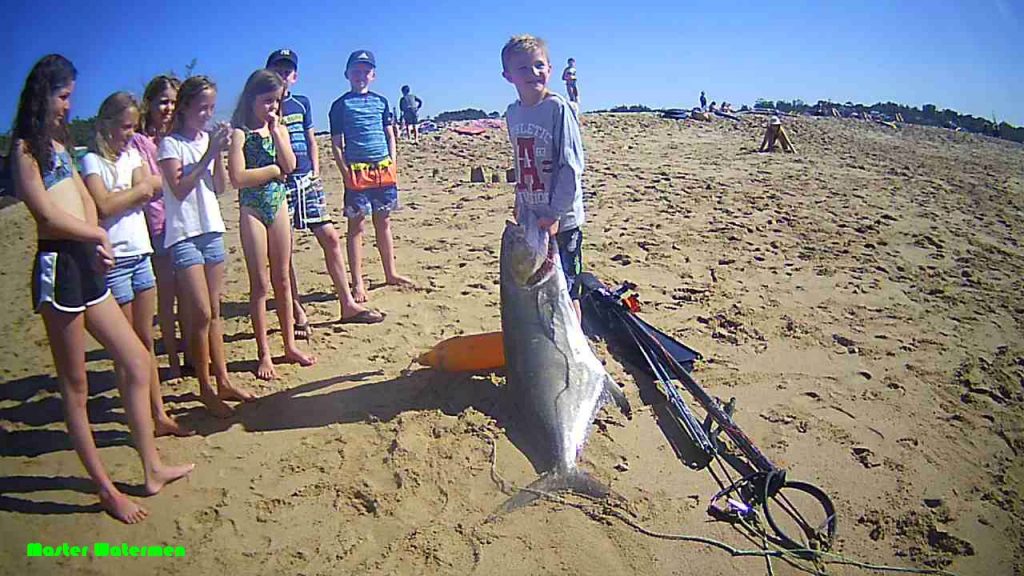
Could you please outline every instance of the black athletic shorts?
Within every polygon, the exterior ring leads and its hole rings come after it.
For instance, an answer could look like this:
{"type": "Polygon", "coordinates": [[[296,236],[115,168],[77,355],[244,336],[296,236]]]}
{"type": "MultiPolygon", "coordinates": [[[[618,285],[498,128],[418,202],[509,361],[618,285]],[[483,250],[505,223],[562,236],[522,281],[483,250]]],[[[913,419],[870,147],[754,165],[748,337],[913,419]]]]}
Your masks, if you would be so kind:
{"type": "Polygon", "coordinates": [[[57,310],[69,313],[83,312],[87,307],[99,303],[111,294],[105,283],[105,276],[94,269],[93,264],[95,257],[95,245],[69,240],[52,240],[40,239],[33,267],[32,282],[33,309],[38,313],[44,303],[49,303],[57,310]]]}
{"type": "Polygon", "coordinates": [[[582,285],[579,281],[579,276],[582,272],[582,244],[583,236],[581,227],[568,230],[560,231],[556,234],[556,241],[558,245],[562,268],[567,284],[571,300],[580,300],[582,292],[582,285]]]}

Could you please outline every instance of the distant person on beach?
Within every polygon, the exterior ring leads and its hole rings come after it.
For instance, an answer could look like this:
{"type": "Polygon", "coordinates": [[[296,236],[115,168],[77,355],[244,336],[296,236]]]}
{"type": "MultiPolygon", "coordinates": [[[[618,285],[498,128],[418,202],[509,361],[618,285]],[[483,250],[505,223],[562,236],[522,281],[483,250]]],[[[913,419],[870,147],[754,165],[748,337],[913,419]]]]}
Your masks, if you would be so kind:
{"type": "Polygon", "coordinates": [[[778,144],[784,152],[796,153],[795,148],[786,133],[778,116],[772,116],[769,121],[760,147],[758,152],[774,152],[778,144]]]}
{"type": "MultiPolygon", "coordinates": [[[[106,285],[147,351],[151,409],[157,437],[170,434],[184,436],[190,434],[166,413],[162,398],[157,361],[154,352],[152,330],[156,300],[156,281],[151,260],[153,251],[144,211],[163,179],[150,173],[149,167],[135,148],[130,146],[139,117],[139,108],[133,96],[126,92],[118,92],[107,97],[101,105],[95,121],[95,134],[88,153],[82,158],[82,176],[87,189],[95,203],[102,227],[106,229],[113,249],[114,267],[107,272],[106,285]]],[[[125,376],[122,367],[116,366],[117,377],[122,380],[125,376]]]]}
{"type": "MultiPolygon", "coordinates": [[[[280,121],[288,130],[291,146],[296,159],[296,166],[285,181],[289,215],[294,231],[311,230],[320,245],[328,273],[333,283],[340,305],[340,318],[342,323],[379,323],[384,317],[378,312],[370,310],[356,302],[349,287],[341,239],[329,213],[320,168],[320,156],[314,132],[311,103],[308,98],[294,93],[291,89],[298,81],[298,55],[291,49],[278,49],[267,58],[267,68],[277,72],[285,82],[285,93],[281,102],[280,121]]],[[[298,285],[297,269],[293,257],[290,268],[290,277],[294,314],[294,331],[296,338],[308,339],[311,333],[308,317],[301,303],[301,292],[298,285]]]]}
{"type": "Polygon", "coordinates": [[[563,71],[562,78],[566,85],[567,94],[569,101],[578,104],[579,100],[579,92],[578,88],[576,63],[574,58],[569,58],[567,61],[567,66],[563,71]]]}
{"type": "Polygon", "coordinates": [[[255,396],[231,383],[224,350],[221,299],[224,290],[226,252],[223,239],[225,228],[217,197],[228,188],[228,177],[222,157],[229,144],[232,129],[225,123],[214,123],[210,132],[206,127],[213,119],[217,95],[216,85],[206,76],[192,76],[181,85],[174,113],[173,132],[161,140],[157,156],[164,183],[165,211],[165,245],[171,253],[178,285],[178,294],[186,310],[187,341],[192,350],[192,358],[200,388],[200,400],[214,416],[228,418],[233,412],[225,401],[253,402],[255,396]],[[210,382],[211,363],[217,383],[216,393],[210,382]]]}
{"type": "Polygon", "coordinates": [[[714,101],[712,101],[708,109],[708,111],[712,113],[716,112],[717,108],[717,103],[714,101]]]}
{"type": "Polygon", "coordinates": [[[706,111],[707,109],[707,100],[704,91],[701,91],[699,100],[700,102],[700,110],[702,111],[706,111]]]}
{"type": "Polygon", "coordinates": [[[560,96],[550,91],[547,86],[551,73],[547,45],[542,39],[525,35],[511,38],[501,51],[504,78],[515,86],[519,98],[508,107],[506,114],[509,136],[515,160],[516,180],[515,212],[517,221],[522,224],[535,223],[557,241],[563,272],[577,315],[581,317],[580,298],[583,289],[578,277],[582,272],[582,226],[585,220],[582,187],[582,175],[584,168],[584,153],[576,109],[560,96]]]}
{"type": "Polygon", "coordinates": [[[266,311],[270,285],[273,285],[276,308],[284,349],[284,361],[308,367],[316,363],[315,357],[299,349],[295,342],[293,309],[290,276],[292,243],[284,180],[295,168],[296,163],[288,130],[280,121],[279,107],[285,88],[284,80],[274,71],[260,68],[249,76],[232,117],[233,130],[229,146],[228,173],[232,186],[238,190],[240,237],[250,284],[249,308],[258,353],[257,378],[268,381],[277,377],[269,344],[266,311]]]}
{"type": "Polygon", "coordinates": [[[134,445],[143,463],[145,494],[156,494],[167,484],[192,472],[194,465],[169,466],[162,462],[157,451],[150,405],[150,356],[112,297],[103,277],[115,264],[114,251],[107,231],[99,226],[96,207],[78,173],[69,150],[74,148],[67,125],[77,72],[71,62],[57,54],[43,57],[32,67],[21,93],[12,133],[11,159],[14,188],[36,223],[38,243],[32,274],[32,308],[42,316],[54,361],[66,425],[72,446],[97,488],[101,507],[116,519],[129,525],[142,521],[149,513],[117,488],[102,465],[90,425],[87,406],[89,395],[86,367],[86,330],[110,353],[124,377],[116,379],[134,445]]]}
{"type": "Polygon", "coordinates": [[[367,302],[368,296],[362,276],[362,241],[366,217],[371,215],[384,272],[386,285],[413,287],[413,282],[397,273],[390,221],[390,213],[399,207],[396,146],[391,111],[386,98],[368,89],[375,78],[376,68],[374,55],[369,50],[357,50],[350,55],[346,65],[345,74],[351,89],[332,103],[329,115],[333,155],[345,181],[344,212],[348,220],[347,243],[353,294],[356,302],[367,302]]]}
{"type": "Polygon", "coordinates": [[[411,93],[409,85],[405,85],[401,87],[402,95],[400,102],[401,115],[404,126],[405,137],[412,140],[414,142],[418,142],[418,117],[419,111],[423,104],[422,99],[411,93]]]}
{"type": "MultiPolygon", "coordinates": [[[[186,343],[177,339],[175,303],[178,299],[176,281],[171,256],[164,244],[165,234],[165,206],[162,177],[157,160],[158,142],[172,130],[174,108],[180,81],[172,76],[160,75],[153,78],[146,86],[140,106],[139,128],[129,143],[140,155],[147,165],[153,177],[159,179],[160,184],[145,210],[153,250],[152,263],[156,281],[158,323],[161,329],[163,346],[168,359],[169,379],[175,379],[182,375],[182,366],[179,351],[186,350],[186,343]]],[[[182,337],[187,334],[182,323],[182,337]]]]}

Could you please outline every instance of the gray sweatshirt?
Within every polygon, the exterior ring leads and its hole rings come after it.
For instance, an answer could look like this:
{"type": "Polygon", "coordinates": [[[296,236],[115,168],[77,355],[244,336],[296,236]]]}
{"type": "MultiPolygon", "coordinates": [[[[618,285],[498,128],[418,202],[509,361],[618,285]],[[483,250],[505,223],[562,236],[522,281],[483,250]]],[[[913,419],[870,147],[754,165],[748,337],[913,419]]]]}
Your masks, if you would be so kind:
{"type": "Polygon", "coordinates": [[[576,111],[559,94],[551,94],[535,106],[526,107],[518,100],[507,108],[506,119],[510,141],[514,154],[517,179],[515,208],[516,218],[521,223],[541,217],[559,219],[560,230],[570,230],[583,225],[585,221],[581,178],[584,167],[584,154],[576,111]],[[529,219],[523,210],[531,212],[529,219]]]}

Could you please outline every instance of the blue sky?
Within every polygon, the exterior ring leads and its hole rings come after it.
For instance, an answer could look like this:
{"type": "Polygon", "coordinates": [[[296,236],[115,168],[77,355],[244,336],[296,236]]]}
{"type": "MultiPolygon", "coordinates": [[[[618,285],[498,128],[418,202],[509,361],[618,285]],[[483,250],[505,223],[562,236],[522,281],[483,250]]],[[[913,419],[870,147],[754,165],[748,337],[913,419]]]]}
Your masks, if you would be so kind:
{"type": "Polygon", "coordinates": [[[192,57],[198,59],[196,72],[211,76],[220,86],[218,115],[228,117],[248,73],[263,65],[269,52],[278,47],[292,47],[300,56],[298,92],[311,97],[317,129],[326,129],[329,104],[349,87],[341,72],[350,51],[366,48],[376,52],[379,76],[374,88],[394,103],[404,83],[425,101],[425,114],[470,107],[501,111],[515,97],[513,88],[500,77],[500,47],[511,34],[532,33],[548,40],[556,73],[552,88],[565,92],[558,78],[568,56],[576,57],[584,110],[638,103],[659,107],[695,105],[700,89],[712,100],[751,104],[756,98],[873,102],[889,100],[919,106],[926,103],[1024,126],[1024,0],[981,0],[977,2],[899,1],[731,3],[557,1],[488,3],[439,1],[427,8],[411,2],[273,1],[266,0],[156,3],[86,2],[12,0],[5,3],[0,42],[5,64],[0,68],[0,132],[9,129],[25,76],[38,58],[53,51],[66,55],[80,71],[72,115],[93,116],[105,95],[122,88],[139,94],[149,77],[173,69],[181,74],[192,57]]]}

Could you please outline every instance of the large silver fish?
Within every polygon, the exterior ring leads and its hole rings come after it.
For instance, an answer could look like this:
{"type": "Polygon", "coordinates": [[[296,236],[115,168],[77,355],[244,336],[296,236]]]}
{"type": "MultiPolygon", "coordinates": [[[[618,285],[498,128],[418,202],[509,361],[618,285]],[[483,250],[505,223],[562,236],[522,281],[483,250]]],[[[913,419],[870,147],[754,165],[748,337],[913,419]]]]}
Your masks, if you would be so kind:
{"type": "Polygon", "coordinates": [[[518,422],[531,446],[533,465],[543,471],[539,479],[504,504],[501,511],[509,511],[535,500],[540,492],[572,491],[597,497],[605,497],[610,489],[577,467],[576,462],[598,410],[611,398],[628,417],[631,411],[625,397],[593,352],[578,322],[560,266],[556,241],[536,227],[507,222],[502,238],[500,264],[501,315],[507,375],[507,391],[518,412],[518,422]]]}

